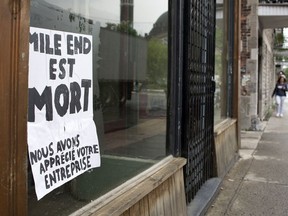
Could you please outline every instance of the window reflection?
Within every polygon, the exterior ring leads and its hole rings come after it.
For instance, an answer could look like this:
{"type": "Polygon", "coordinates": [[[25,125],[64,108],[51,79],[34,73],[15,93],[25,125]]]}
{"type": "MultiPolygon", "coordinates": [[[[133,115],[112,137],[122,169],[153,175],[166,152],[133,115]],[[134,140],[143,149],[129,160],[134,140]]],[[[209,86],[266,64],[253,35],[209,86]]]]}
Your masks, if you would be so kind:
{"type": "Polygon", "coordinates": [[[145,1],[139,0],[123,0],[119,1],[111,0],[76,0],[72,1],[58,0],[31,0],[31,26],[92,35],[93,39],[93,96],[94,120],[96,124],[100,145],[102,166],[84,174],[52,192],[39,201],[35,200],[32,177],[29,172],[29,215],[39,215],[40,212],[47,211],[47,215],[67,215],[94,199],[100,196],[144,170],[166,156],[166,129],[167,95],[168,47],[167,37],[168,29],[168,0],[149,0],[145,1]],[[64,205],[55,209],[56,202],[59,207],[59,199],[64,205]]]}
{"type": "Polygon", "coordinates": [[[227,97],[226,99],[227,77],[226,79],[227,74],[226,70],[227,66],[227,49],[226,45],[227,37],[227,22],[226,13],[227,9],[226,4],[227,6],[227,1],[221,0],[217,0],[216,17],[216,30],[215,53],[215,73],[216,89],[214,99],[214,120],[215,124],[219,123],[222,120],[227,117],[227,97]]]}

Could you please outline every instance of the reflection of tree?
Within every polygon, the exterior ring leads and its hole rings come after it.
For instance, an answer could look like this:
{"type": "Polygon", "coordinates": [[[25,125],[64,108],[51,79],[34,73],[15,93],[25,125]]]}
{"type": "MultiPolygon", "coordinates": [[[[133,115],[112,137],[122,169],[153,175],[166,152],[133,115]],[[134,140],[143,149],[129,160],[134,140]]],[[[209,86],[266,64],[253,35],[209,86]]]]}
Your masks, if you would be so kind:
{"type": "Polygon", "coordinates": [[[282,48],[284,44],[285,40],[284,33],[282,32],[278,32],[280,33],[275,34],[274,41],[274,46],[277,48],[282,48]]]}
{"type": "MultiPolygon", "coordinates": [[[[224,62],[224,58],[223,54],[225,53],[224,50],[223,43],[224,39],[223,30],[223,20],[217,20],[216,32],[215,51],[215,73],[216,89],[214,99],[214,104],[215,112],[218,114],[215,116],[220,117],[221,115],[221,106],[222,108],[221,101],[221,96],[223,97],[224,96],[222,83],[224,78],[224,73],[223,68],[224,62]]],[[[222,100],[222,103],[224,103],[224,100],[222,100]]]]}
{"type": "Polygon", "coordinates": [[[223,64],[222,62],[223,54],[223,29],[219,28],[216,28],[216,40],[215,57],[215,74],[219,76],[221,75],[223,67],[222,68],[223,64]]]}
{"type": "Polygon", "coordinates": [[[137,31],[133,28],[129,22],[121,22],[120,24],[108,23],[106,23],[107,26],[106,27],[107,29],[120,32],[125,33],[126,33],[133,36],[137,36],[137,31]]]}
{"type": "Polygon", "coordinates": [[[162,43],[163,42],[159,39],[154,38],[149,40],[148,45],[148,59],[147,63],[148,69],[147,73],[148,79],[148,88],[157,89],[162,89],[166,90],[167,86],[167,81],[168,59],[168,49],[167,45],[162,43]]]}
{"type": "Polygon", "coordinates": [[[283,52],[287,52],[288,49],[284,46],[286,42],[285,37],[283,32],[284,31],[280,32],[276,34],[275,33],[274,42],[274,49],[280,53],[275,55],[275,60],[278,61],[283,61],[287,62],[288,61],[288,57],[282,54],[281,55],[281,51],[283,52]]]}

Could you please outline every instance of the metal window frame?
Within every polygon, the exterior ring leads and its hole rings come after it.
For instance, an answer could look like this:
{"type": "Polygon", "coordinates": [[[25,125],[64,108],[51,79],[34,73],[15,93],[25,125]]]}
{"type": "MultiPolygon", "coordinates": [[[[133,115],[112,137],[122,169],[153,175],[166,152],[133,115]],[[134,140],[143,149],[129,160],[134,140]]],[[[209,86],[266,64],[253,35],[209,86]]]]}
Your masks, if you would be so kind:
{"type": "Polygon", "coordinates": [[[227,75],[227,88],[226,86],[227,92],[227,100],[226,104],[227,108],[227,117],[232,117],[233,115],[233,107],[234,109],[233,102],[233,97],[234,91],[233,84],[234,76],[233,72],[234,60],[234,28],[233,28],[235,20],[234,15],[234,9],[235,5],[234,0],[229,0],[228,3],[228,56],[227,75]]]}
{"type": "Polygon", "coordinates": [[[168,99],[167,128],[167,151],[176,157],[181,156],[181,148],[182,126],[182,100],[183,78],[183,14],[184,0],[169,0],[169,18],[168,42],[169,46],[168,50],[169,54],[168,77],[168,99]]]}

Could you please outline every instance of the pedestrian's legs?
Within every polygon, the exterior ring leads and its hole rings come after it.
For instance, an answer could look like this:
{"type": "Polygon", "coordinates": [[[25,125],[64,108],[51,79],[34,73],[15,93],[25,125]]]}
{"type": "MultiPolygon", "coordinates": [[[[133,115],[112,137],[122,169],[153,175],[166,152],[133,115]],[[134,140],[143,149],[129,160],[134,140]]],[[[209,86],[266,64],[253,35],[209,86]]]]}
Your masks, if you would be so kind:
{"type": "Polygon", "coordinates": [[[276,116],[279,117],[280,116],[281,102],[281,97],[276,95],[276,103],[277,109],[276,107],[277,110],[277,112],[276,116]]]}
{"type": "Polygon", "coordinates": [[[284,108],[283,110],[284,104],[285,96],[281,96],[283,97],[280,97],[280,102],[279,106],[280,104],[279,108],[280,107],[279,111],[281,118],[283,116],[283,112],[284,108]]]}

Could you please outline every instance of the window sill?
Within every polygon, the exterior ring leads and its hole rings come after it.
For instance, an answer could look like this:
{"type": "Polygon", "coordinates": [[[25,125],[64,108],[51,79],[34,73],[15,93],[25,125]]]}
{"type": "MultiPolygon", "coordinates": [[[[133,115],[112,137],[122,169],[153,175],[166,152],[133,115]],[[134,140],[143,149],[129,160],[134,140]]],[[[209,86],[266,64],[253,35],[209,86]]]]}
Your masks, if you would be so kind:
{"type": "Polygon", "coordinates": [[[71,216],[76,216],[83,215],[81,216],[96,215],[118,215],[124,212],[144,197],[179,170],[186,164],[186,159],[182,158],[176,158],[169,156],[164,159],[150,168],[141,173],[103,196],[92,202],[70,215],[71,216]]]}
{"type": "Polygon", "coordinates": [[[235,119],[228,118],[218,124],[214,127],[214,136],[218,136],[219,135],[228,129],[231,125],[235,124],[237,120],[235,119]]]}

